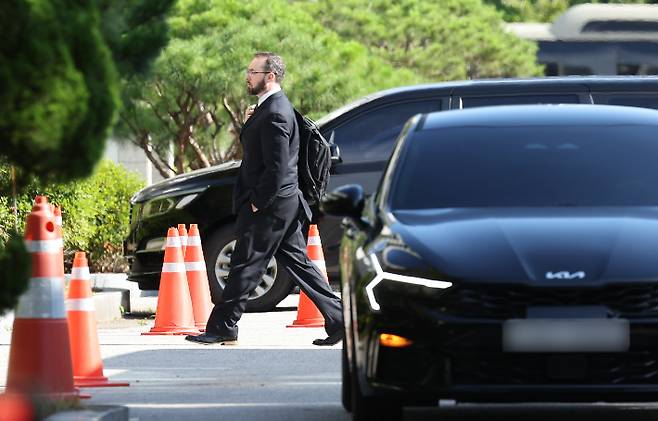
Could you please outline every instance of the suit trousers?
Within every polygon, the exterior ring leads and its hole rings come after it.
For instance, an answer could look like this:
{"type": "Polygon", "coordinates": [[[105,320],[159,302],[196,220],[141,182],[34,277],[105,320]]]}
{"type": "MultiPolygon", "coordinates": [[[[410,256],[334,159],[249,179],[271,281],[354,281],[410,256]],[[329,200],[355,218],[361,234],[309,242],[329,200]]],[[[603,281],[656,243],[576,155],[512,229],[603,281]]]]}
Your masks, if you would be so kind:
{"type": "Polygon", "coordinates": [[[237,324],[245,310],[249,295],[258,286],[270,260],[274,255],[278,264],[288,271],[293,281],[315,304],[325,319],[325,330],[329,335],[344,327],[341,300],[334,294],[322,273],[309,259],[306,252],[306,241],[302,231],[305,220],[305,214],[299,196],[294,195],[289,197],[277,197],[272,205],[266,209],[252,212],[250,204],[243,205],[238,213],[236,229],[237,238],[235,247],[231,256],[230,269],[221,300],[212,311],[206,327],[208,333],[237,338],[238,332],[237,324]]]}

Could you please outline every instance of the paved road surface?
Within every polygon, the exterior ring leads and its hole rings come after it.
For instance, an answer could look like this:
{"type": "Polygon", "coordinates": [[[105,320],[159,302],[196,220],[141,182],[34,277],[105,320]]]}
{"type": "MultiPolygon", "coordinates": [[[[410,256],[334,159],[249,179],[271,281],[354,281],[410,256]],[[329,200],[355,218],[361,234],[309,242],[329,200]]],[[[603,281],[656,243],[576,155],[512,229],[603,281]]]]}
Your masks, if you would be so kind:
{"type": "MultiPolygon", "coordinates": [[[[286,420],[340,421],[351,419],[340,404],[340,345],[321,349],[310,344],[313,339],[325,335],[322,328],[285,328],[295,317],[296,296],[290,296],[276,312],[245,315],[240,324],[240,343],[236,346],[202,346],[186,342],[181,336],[141,336],[140,332],[149,331],[153,320],[122,320],[101,325],[99,331],[105,374],[113,380],[131,382],[131,387],[83,389],[93,397],[87,403],[129,406],[131,419],[148,420],[264,420],[269,421],[286,420]]],[[[467,405],[449,406],[441,410],[410,409],[406,411],[405,420],[421,420],[436,419],[461,421],[503,419],[510,421],[658,420],[658,407],[654,405],[567,405],[557,404],[527,405],[467,405]]],[[[9,352],[10,332],[7,326],[0,328],[0,386],[4,387],[9,352]]]]}

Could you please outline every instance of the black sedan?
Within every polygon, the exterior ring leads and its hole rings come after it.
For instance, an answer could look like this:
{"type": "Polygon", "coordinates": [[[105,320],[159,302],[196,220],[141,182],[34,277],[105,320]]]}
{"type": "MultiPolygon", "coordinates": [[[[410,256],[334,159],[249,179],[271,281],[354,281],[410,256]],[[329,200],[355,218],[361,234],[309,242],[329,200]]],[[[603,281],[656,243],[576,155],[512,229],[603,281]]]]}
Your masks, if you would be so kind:
{"type": "Polygon", "coordinates": [[[474,402],[567,401],[624,401],[657,400],[658,391],[658,111],[626,107],[587,105],[493,107],[418,115],[409,120],[399,138],[376,193],[367,200],[360,185],[348,185],[335,190],[322,202],[325,213],[345,217],[346,228],[340,250],[341,279],[346,333],[343,356],[343,404],[357,420],[398,418],[405,405],[436,405],[439,399],[474,402]]]}
{"type": "MultiPolygon", "coordinates": [[[[510,79],[451,82],[395,88],[369,95],[329,114],[317,122],[321,132],[340,148],[340,160],[332,168],[330,188],[351,183],[359,183],[368,195],[374,191],[392,151],[396,139],[405,122],[414,114],[498,105],[579,103],[619,105],[658,108],[658,77],[570,77],[554,78],[510,79]]],[[[136,194],[131,201],[130,233],[125,242],[125,253],[132,262],[128,280],[138,282],[140,289],[158,289],[167,227],[193,223],[198,224],[203,243],[211,290],[216,298],[220,297],[229,269],[230,257],[235,243],[234,230],[235,217],[231,208],[233,189],[240,162],[232,162],[187,173],[147,187],[136,194]]],[[[292,280],[273,258],[258,287],[250,296],[247,309],[253,311],[270,311],[292,290],[292,280]]],[[[340,220],[317,213],[328,272],[332,283],[339,278],[338,252],[341,235],[340,220]]]]}

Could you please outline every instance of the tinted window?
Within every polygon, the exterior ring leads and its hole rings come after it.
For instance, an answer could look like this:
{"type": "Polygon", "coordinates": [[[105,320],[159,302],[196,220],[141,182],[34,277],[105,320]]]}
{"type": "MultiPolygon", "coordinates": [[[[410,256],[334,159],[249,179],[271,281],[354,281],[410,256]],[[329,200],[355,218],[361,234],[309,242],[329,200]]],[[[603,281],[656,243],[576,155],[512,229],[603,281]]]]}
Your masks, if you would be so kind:
{"type": "Polygon", "coordinates": [[[586,23],[583,27],[581,31],[584,32],[634,32],[645,33],[649,32],[652,33],[658,31],[658,22],[650,21],[640,21],[618,20],[607,20],[603,21],[591,21],[586,23]]]}
{"type": "Polygon", "coordinates": [[[638,64],[617,64],[617,74],[620,75],[636,75],[641,74],[640,69],[640,65],[638,64]]]}
{"type": "Polygon", "coordinates": [[[471,207],[598,206],[658,206],[658,139],[655,126],[558,127],[550,126],[503,128],[480,127],[427,130],[413,134],[405,143],[394,174],[391,192],[391,203],[394,209],[471,207]]]}
{"type": "Polygon", "coordinates": [[[655,109],[658,109],[658,96],[630,95],[614,95],[607,97],[601,97],[597,98],[596,102],[604,104],[613,105],[631,106],[655,109]]]}
{"type": "Polygon", "coordinates": [[[339,145],[342,159],[347,162],[372,161],[384,161],[389,158],[395,141],[406,121],[415,114],[432,112],[440,110],[440,99],[434,99],[425,101],[416,102],[396,103],[370,110],[336,128],[334,132],[334,142],[339,145]]]}
{"type": "Polygon", "coordinates": [[[593,71],[590,67],[586,66],[564,65],[562,68],[561,75],[591,75],[595,73],[593,71]]]}
{"type": "Polygon", "coordinates": [[[558,76],[559,74],[559,67],[557,63],[544,63],[544,74],[547,76],[558,76]]]}
{"type": "Polygon", "coordinates": [[[577,95],[545,95],[528,95],[506,96],[501,96],[497,97],[493,96],[479,97],[462,97],[462,108],[470,108],[486,106],[501,105],[532,104],[548,104],[571,103],[580,103],[579,99],[577,95]]]}

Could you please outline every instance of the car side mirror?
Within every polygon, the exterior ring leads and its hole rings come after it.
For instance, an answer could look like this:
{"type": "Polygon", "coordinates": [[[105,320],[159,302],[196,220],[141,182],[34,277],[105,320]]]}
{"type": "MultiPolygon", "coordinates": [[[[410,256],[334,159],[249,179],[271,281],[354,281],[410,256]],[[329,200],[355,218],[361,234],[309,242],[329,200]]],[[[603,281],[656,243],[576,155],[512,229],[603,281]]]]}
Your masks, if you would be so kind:
{"type": "Polygon", "coordinates": [[[342,158],[340,155],[340,150],[339,146],[335,144],[334,139],[334,131],[332,131],[329,139],[331,158],[331,168],[332,168],[336,165],[343,162],[342,158]]]}
{"type": "Polygon", "coordinates": [[[362,186],[355,184],[341,186],[325,195],[321,202],[321,210],[325,213],[334,216],[351,218],[355,220],[360,220],[365,201],[365,194],[362,186]]]}

